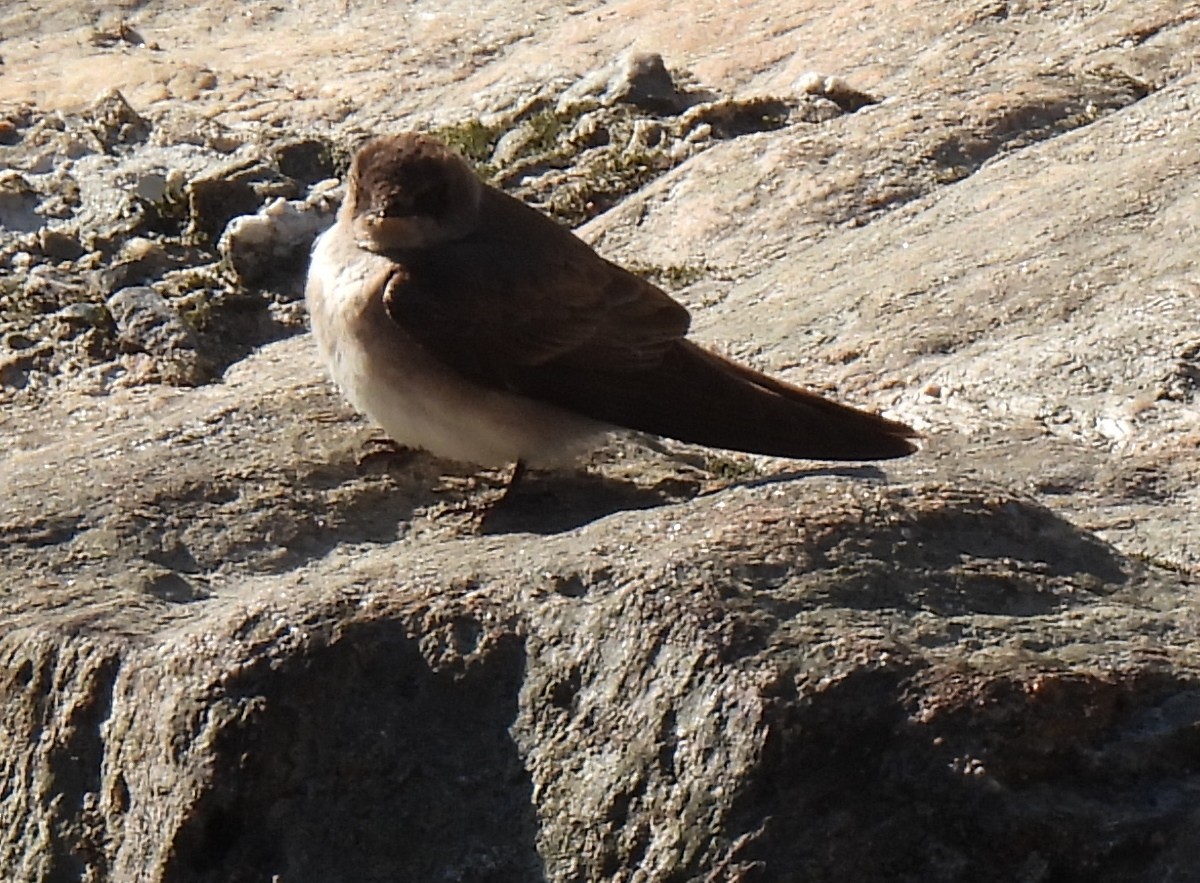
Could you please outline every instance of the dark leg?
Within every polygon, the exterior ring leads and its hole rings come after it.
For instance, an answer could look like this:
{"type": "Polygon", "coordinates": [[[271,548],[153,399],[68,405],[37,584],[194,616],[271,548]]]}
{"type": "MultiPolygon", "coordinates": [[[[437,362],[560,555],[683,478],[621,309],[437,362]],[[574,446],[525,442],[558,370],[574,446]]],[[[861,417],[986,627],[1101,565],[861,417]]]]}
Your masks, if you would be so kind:
{"type": "Polygon", "coordinates": [[[494,518],[497,514],[507,503],[513,495],[515,489],[527,472],[527,466],[524,461],[518,460],[514,465],[507,481],[506,486],[501,496],[487,506],[480,516],[477,526],[478,533],[488,533],[490,528],[495,528],[494,518]]]}
{"type": "Polygon", "coordinates": [[[519,482],[522,481],[527,472],[527,464],[522,460],[518,460],[514,465],[503,494],[494,505],[500,505],[506,502],[512,495],[519,482]]]}

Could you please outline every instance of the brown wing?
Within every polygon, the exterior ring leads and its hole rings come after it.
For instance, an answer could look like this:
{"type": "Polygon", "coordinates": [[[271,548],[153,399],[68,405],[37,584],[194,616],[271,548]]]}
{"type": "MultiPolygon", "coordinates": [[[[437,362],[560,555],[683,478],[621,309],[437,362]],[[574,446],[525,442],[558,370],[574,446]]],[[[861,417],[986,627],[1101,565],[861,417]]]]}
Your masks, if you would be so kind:
{"type": "Polygon", "coordinates": [[[482,225],[469,237],[403,256],[384,296],[390,318],[438,358],[481,384],[527,394],[540,371],[553,372],[568,364],[587,364],[601,371],[634,371],[654,368],[667,347],[685,338],[691,320],[686,309],[656,287],[596,255],[586,244],[542,215],[496,190],[486,193],[482,225]]]}
{"type": "Polygon", "coordinates": [[[915,450],[910,427],[842,405],[716,356],[684,340],[690,320],[686,309],[651,284],[598,257],[587,245],[533,210],[495,190],[487,192],[481,227],[468,237],[403,257],[384,297],[390,318],[437,358],[478,383],[547,402],[606,423],[714,447],[800,458],[862,460],[902,456],[915,450]]]}

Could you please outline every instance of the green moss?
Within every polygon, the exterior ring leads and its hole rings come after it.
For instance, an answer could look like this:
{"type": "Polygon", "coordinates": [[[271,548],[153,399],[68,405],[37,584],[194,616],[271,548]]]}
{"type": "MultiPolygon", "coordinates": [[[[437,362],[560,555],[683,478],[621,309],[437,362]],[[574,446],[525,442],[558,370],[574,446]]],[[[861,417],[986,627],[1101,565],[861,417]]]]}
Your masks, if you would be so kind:
{"type": "MultiPolygon", "coordinates": [[[[477,172],[491,183],[536,206],[568,226],[576,226],[604,212],[676,165],[689,151],[674,150],[698,122],[710,122],[721,138],[786,125],[790,111],[785,101],[771,98],[719,102],[697,107],[671,121],[627,105],[601,106],[595,99],[562,106],[561,96],[547,92],[531,97],[502,117],[467,120],[431,132],[475,165],[477,172]],[[503,142],[503,168],[496,164],[497,148],[503,142]],[[645,132],[638,129],[643,123],[652,124],[645,132]],[[585,117],[594,125],[580,126],[585,117]]],[[[684,285],[701,275],[699,269],[665,268],[661,278],[673,285],[684,285]]]]}
{"type": "Polygon", "coordinates": [[[759,477],[761,473],[753,460],[733,455],[716,453],[707,457],[705,463],[706,471],[718,478],[728,481],[745,481],[759,477]]]}
{"type": "Polygon", "coordinates": [[[498,141],[506,130],[501,126],[488,126],[476,119],[466,121],[435,130],[430,134],[442,141],[472,163],[483,164],[490,159],[498,141]]]}
{"type": "Polygon", "coordinates": [[[670,289],[680,289],[697,281],[705,276],[708,269],[702,265],[693,264],[685,265],[659,265],[634,263],[625,265],[629,271],[663,288],[670,289]]]}
{"type": "Polygon", "coordinates": [[[530,134],[524,145],[525,154],[530,155],[555,152],[560,148],[559,140],[564,131],[569,131],[579,117],[573,114],[562,114],[549,107],[531,116],[523,124],[530,134]]]}
{"type": "Polygon", "coordinates": [[[935,183],[944,185],[955,183],[970,176],[972,170],[968,167],[964,165],[951,165],[947,166],[939,165],[933,165],[932,176],[935,183]]]}
{"type": "Polygon", "coordinates": [[[591,161],[578,167],[579,174],[564,186],[558,187],[546,195],[546,210],[569,226],[576,226],[603,212],[669,169],[674,164],[665,154],[648,151],[622,151],[613,149],[600,152],[591,157],[591,161]]]}

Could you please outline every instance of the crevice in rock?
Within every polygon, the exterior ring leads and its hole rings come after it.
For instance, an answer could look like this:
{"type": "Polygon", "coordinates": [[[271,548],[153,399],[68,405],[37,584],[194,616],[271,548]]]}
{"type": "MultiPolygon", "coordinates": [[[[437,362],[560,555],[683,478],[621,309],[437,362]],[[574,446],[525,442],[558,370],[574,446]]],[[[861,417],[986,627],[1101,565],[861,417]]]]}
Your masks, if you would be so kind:
{"type": "Polygon", "coordinates": [[[240,670],[213,700],[215,763],[211,777],[177,833],[163,881],[236,883],[272,879],[383,881],[403,879],[540,880],[545,874],[534,846],[537,828],[529,778],[510,732],[525,664],[522,643],[511,632],[491,637],[466,666],[431,667],[401,622],[390,620],[348,625],[331,642],[279,660],[263,660],[240,670]]]}
{"type": "Polygon", "coordinates": [[[971,176],[992,158],[1044,142],[1092,124],[1114,112],[1133,105],[1153,92],[1154,86],[1110,67],[1081,80],[1049,76],[1029,86],[1030,95],[990,95],[988,102],[992,107],[978,111],[978,118],[955,128],[926,154],[925,160],[940,170],[936,176],[941,183],[952,183],[971,176]]]}
{"type": "MultiPolygon", "coordinates": [[[[41,809],[47,814],[50,844],[48,880],[79,880],[87,870],[104,874],[106,859],[99,832],[98,805],[102,784],[101,774],[105,751],[102,727],[112,711],[113,691],[120,664],[119,655],[77,644],[72,659],[85,667],[74,687],[75,695],[65,714],[54,726],[54,742],[46,756],[47,785],[45,795],[49,803],[41,809]]],[[[66,657],[59,656],[60,666],[66,657]]]]}

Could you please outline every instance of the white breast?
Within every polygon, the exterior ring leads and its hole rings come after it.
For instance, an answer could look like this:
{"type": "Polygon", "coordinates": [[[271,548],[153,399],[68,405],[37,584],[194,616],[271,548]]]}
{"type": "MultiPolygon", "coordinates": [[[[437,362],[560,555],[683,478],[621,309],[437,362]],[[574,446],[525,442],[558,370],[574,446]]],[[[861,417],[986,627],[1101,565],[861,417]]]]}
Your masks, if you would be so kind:
{"type": "Polygon", "coordinates": [[[587,449],[607,427],[557,408],[465,381],[422,350],[387,316],[381,296],[395,266],[390,259],[358,248],[339,222],[319,237],[314,246],[306,293],[313,334],[334,380],[354,406],[377,422],[400,445],[425,449],[439,457],[499,467],[520,460],[536,466],[566,461],[587,449]]]}

